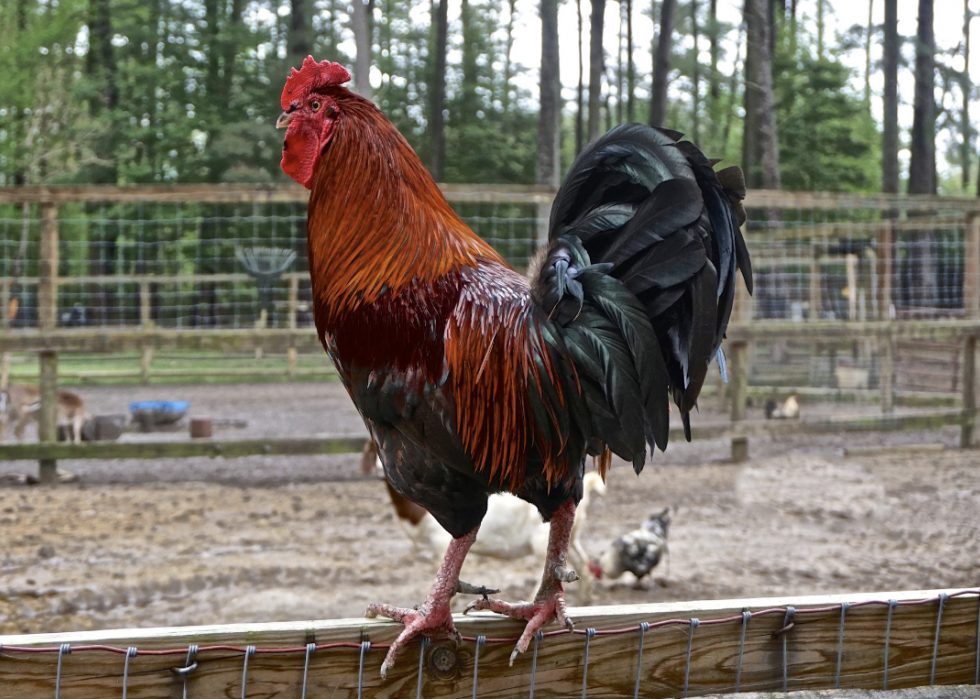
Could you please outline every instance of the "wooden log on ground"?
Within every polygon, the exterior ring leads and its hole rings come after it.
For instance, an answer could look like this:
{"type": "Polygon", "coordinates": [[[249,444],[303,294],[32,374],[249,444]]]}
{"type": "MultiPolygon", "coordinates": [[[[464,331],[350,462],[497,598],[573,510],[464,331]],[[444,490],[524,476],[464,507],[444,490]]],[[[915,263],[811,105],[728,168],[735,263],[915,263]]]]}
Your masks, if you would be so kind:
{"type": "Polygon", "coordinates": [[[420,659],[420,643],[409,645],[383,680],[379,671],[387,646],[403,628],[397,623],[368,619],[154,629],[130,629],[0,637],[0,699],[25,699],[53,695],[60,658],[62,696],[72,699],[93,699],[120,695],[127,647],[137,649],[128,666],[128,695],[142,699],[179,697],[186,681],[189,697],[299,697],[308,642],[316,644],[306,675],[307,696],[356,697],[413,697],[420,682],[422,696],[460,698],[473,696],[476,636],[488,639],[480,649],[477,686],[479,696],[525,696],[534,664],[535,697],[579,696],[632,697],[638,675],[640,696],[651,698],[728,694],[736,690],[760,692],[833,689],[839,669],[840,688],[881,689],[886,684],[891,689],[907,689],[927,684],[962,685],[975,681],[977,592],[949,590],[673,603],[571,609],[575,633],[551,625],[537,646],[536,661],[529,651],[510,665],[507,661],[524,624],[486,613],[453,617],[464,642],[436,641],[420,659]],[[199,646],[192,671],[179,675],[173,669],[185,667],[190,644],[199,646]],[[586,653],[586,628],[596,630],[586,653]],[[649,624],[639,653],[642,623],[649,624]],[[841,635],[842,606],[848,603],[841,635]]]}

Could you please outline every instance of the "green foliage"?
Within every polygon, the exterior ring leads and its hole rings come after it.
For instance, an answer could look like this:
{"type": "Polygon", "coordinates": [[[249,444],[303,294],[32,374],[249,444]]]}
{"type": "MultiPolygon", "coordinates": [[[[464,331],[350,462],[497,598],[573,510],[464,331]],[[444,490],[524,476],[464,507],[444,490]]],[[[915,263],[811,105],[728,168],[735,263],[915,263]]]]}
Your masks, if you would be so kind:
{"type": "Polygon", "coordinates": [[[828,57],[815,57],[799,36],[797,52],[792,53],[781,44],[776,54],[773,67],[776,102],[781,182],[783,189],[811,191],[879,191],[881,178],[880,135],[867,103],[848,86],[852,71],[836,60],[828,57]]]}

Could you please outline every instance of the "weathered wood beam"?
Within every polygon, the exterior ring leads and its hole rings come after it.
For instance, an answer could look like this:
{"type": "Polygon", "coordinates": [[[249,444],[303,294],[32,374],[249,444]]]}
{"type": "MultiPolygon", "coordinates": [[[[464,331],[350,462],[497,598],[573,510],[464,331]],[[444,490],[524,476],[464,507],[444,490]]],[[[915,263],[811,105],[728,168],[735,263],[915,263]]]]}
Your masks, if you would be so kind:
{"type": "MultiPolygon", "coordinates": [[[[306,189],[293,184],[266,185],[246,184],[199,184],[195,185],[96,185],[0,187],[0,204],[105,202],[126,203],[249,203],[256,202],[279,203],[306,203],[310,194],[306,189]]],[[[861,209],[882,211],[901,210],[921,212],[952,211],[967,213],[980,211],[980,202],[970,197],[939,197],[923,195],[897,195],[749,190],[745,204],[751,208],[828,210],[837,209],[861,209]]],[[[553,200],[557,188],[536,185],[439,184],[449,202],[490,202],[534,204],[553,200]]]]}
{"type": "MultiPolygon", "coordinates": [[[[0,444],[0,461],[48,459],[145,459],[202,457],[235,457],[257,455],[285,455],[289,456],[359,452],[364,446],[364,438],[289,439],[167,442],[102,442],[75,444],[64,442],[48,443],[0,444]]],[[[769,436],[788,436],[800,434],[831,434],[850,431],[892,431],[937,429],[942,427],[972,424],[971,413],[959,410],[948,410],[899,415],[876,415],[815,420],[743,420],[732,423],[698,424],[696,417],[692,419],[692,440],[729,439],[769,436]]],[[[670,429],[670,441],[677,443],[684,441],[683,428],[676,426],[670,429]]]]}
{"type": "Polygon", "coordinates": [[[285,353],[290,346],[302,353],[323,352],[314,328],[291,330],[282,329],[192,330],[153,329],[148,331],[136,329],[117,330],[107,329],[61,330],[47,332],[31,331],[18,331],[0,335],[0,351],[26,352],[43,351],[109,353],[127,351],[140,351],[144,346],[151,345],[160,350],[253,351],[260,346],[266,352],[285,353]]]}
{"type": "Polygon", "coordinates": [[[690,696],[733,693],[738,675],[741,691],[813,690],[834,688],[840,646],[840,685],[844,688],[880,689],[884,683],[886,623],[892,617],[888,645],[888,687],[900,690],[929,684],[962,685],[974,682],[977,606],[976,591],[939,590],[691,602],[570,609],[576,633],[552,626],[538,645],[536,663],[529,651],[510,665],[508,659],[524,624],[487,613],[453,617],[463,642],[436,641],[420,660],[420,643],[410,644],[383,680],[378,672],[387,648],[403,626],[373,619],[355,619],[152,629],[130,629],[0,637],[0,699],[25,699],[53,695],[60,648],[67,643],[72,652],[61,655],[61,695],[73,699],[93,699],[121,695],[125,648],[137,648],[137,655],[129,660],[128,695],[148,699],[180,697],[185,678],[171,669],[184,667],[188,645],[198,645],[195,668],[186,675],[188,697],[299,696],[307,642],[320,646],[309,658],[307,696],[357,697],[361,642],[367,641],[360,683],[365,697],[413,697],[420,679],[422,696],[460,698],[473,696],[476,636],[488,638],[479,655],[478,695],[484,697],[527,696],[533,662],[535,666],[535,697],[580,696],[612,697],[632,696],[637,677],[640,624],[647,623],[639,672],[639,696],[657,699],[683,696],[685,684],[690,696]],[[585,663],[585,629],[596,631],[585,663]],[[245,646],[257,648],[244,672],[245,646]],[[841,603],[849,605],[841,638],[841,603]],[[939,594],[946,595],[939,624],[939,594]],[[787,623],[787,610],[793,607],[792,625],[787,623]],[[47,652],[28,652],[27,648],[46,648],[47,652]],[[897,602],[889,614],[889,598],[897,602]],[[700,620],[692,632],[691,618],[700,620]]]}
{"type": "Polygon", "coordinates": [[[354,453],[361,453],[366,441],[363,437],[343,438],[281,439],[215,441],[205,440],[154,442],[98,442],[75,444],[66,442],[40,443],[0,444],[0,461],[47,459],[170,459],[200,457],[219,457],[230,458],[259,455],[270,456],[285,456],[354,453]]]}

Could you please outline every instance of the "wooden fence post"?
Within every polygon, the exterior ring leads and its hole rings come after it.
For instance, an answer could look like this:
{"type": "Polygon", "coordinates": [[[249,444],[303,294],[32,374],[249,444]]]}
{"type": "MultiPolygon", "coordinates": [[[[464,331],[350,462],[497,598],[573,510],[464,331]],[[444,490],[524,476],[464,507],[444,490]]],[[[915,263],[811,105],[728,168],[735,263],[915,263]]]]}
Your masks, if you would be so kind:
{"type": "Polygon", "coordinates": [[[879,295],[878,302],[879,320],[887,320],[891,319],[892,289],[893,263],[894,248],[893,237],[893,224],[891,220],[886,220],[879,231],[877,257],[878,291],[879,295]]]}
{"type": "MultiPolygon", "coordinates": [[[[41,331],[52,331],[56,328],[57,312],[57,281],[59,261],[57,207],[51,203],[40,204],[40,226],[41,236],[38,295],[38,326],[41,331]]],[[[41,351],[39,355],[39,369],[40,409],[38,423],[38,434],[40,442],[53,442],[57,440],[57,410],[58,400],[57,377],[58,357],[54,351],[41,351]]],[[[57,462],[53,459],[40,459],[39,464],[39,481],[46,484],[55,483],[57,479],[57,462]]]]}
{"type": "Polygon", "coordinates": [[[552,201],[539,201],[536,206],[536,249],[546,244],[548,240],[549,224],[551,213],[552,201]]]}
{"type": "MultiPolygon", "coordinates": [[[[150,280],[146,278],[140,279],[140,322],[141,328],[145,331],[150,331],[153,327],[153,323],[151,315],[151,305],[150,280]]],[[[151,377],[151,369],[154,352],[154,348],[151,343],[145,342],[141,349],[140,378],[142,385],[149,385],[151,377]]]]}
{"type": "Polygon", "coordinates": [[[730,412],[730,418],[733,422],[745,419],[748,378],[747,345],[746,341],[735,341],[728,344],[729,386],[731,399],[730,412]]]}
{"type": "MultiPolygon", "coordinates": [[[[0,357],[0,442],[6,442],[8,426],[8,415],[5,394],[7,390],[9,381],[9,352],[1,352],[0,357]]],[[[5,332],[9,331],[10,317],[10,281],[4,278],[0,283],[0,313],[2,317],[0,321],[0,331],[5,332]]]]}
{"type": "MultiPolygon", "coordinates": [[[[980,212],[971,212],[967,218],[967,224],[964,236],[964,318],[972,320],[980,319],[980,212]]],[[[963,355],[963,409],[967,420],[961,429],[961,447],[965,448],[977,445],[977,431],[974,424],[977,417],[977,361],[978,337],[974,335],[964,340],[963,355]]]]}
{"type": "Polygon", "coordinates": [[[8,398],[6,394],[9,383],[9,352],[0,353],[0,442],[7,442],[8,420],[8,406],[7,402],[8,398]]]}
{"type": "MultiPolygon", "coordinates": [[[[292,331],[296,330],[297,324],[298,296],[298,288],[299,278],[296,276],[291,276],[289,282],[288,311],[288,315],[289,329],[292,331]]],[[[287,372],[289,380],[295,380],[297,369],[297,351],[294,344],[290,341],[290,345],[287,349],[287,372]]]]}
{"type": "Polygon", "coordinates": [[[962,449],[977,446],[977,432],[975,424],[977,417],[977,359],[978,339],[975,335],[965,339],[964,346],[963,369],[963,408],[965,421],[961,427],[960,445],[962,449]]]}
{"type": "Polygon", "coordinates": [[[892,333],[888,332],[885,336],[878,338],[878,372],[880,395],[881,411],[884,415],[894,413],[894,357],[895,345],[892,333]]]}
{"type": "Polygon", "coordinates": [[[810,322],[819,321],[821,317],[822,303],[820,247],[818,242],[811,240],[810,245],[809,299],[809,310],[808,319],[810,322]]]}

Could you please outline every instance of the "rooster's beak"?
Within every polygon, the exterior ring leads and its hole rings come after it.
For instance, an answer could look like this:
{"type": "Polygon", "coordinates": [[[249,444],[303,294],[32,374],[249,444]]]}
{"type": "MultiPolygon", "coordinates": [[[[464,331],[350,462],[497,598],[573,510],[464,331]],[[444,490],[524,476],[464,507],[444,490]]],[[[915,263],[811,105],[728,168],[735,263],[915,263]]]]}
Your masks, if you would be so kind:
{"type": "Polygon", "coordinates": [[[292,114],[287,112],[283,112],[278,118],[276,122],[276,129],[284,128],[288,127],[293,118],[292,114]]]}

